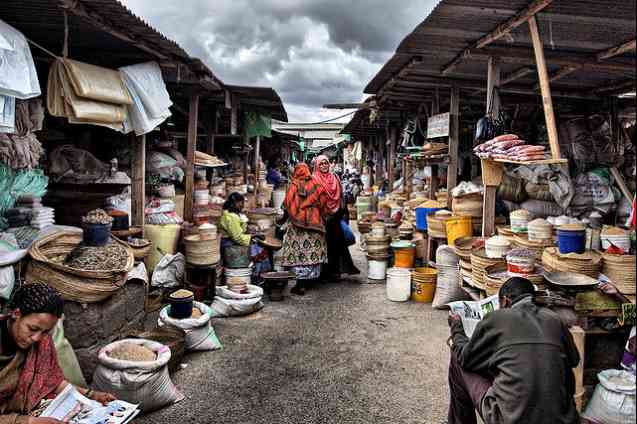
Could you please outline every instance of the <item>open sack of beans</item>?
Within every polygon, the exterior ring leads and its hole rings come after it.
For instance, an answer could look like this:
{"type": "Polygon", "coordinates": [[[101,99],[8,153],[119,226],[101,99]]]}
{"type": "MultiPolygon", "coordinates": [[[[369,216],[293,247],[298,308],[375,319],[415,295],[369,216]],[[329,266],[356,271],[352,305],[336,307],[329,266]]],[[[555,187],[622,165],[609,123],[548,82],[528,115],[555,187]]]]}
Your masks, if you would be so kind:
{"type": "Polygon", "coordinates": [[[126,339],[109,344],[101,349],[98,355],[98,365],[93,376],[93,389],[114,394],[118,398],[138,405],[142,411],[147,412],[181,401],[185,398],[174,385],[170,377],[167,365],[171,356],[170,349],[165,345],[145,339],[126,339]]]}
{"type": "Polygon", "coordinates": [[[223,348],[210,322],[212,316],[212,312],[211,308],[203,303],[194,301],[193,304],[192,314],[189,318],[179,319],[173,318],[169,316],[169,310],[170,306],[163,308],[160,312],[158,323],[160,327],[167,325],[179,328],[186,333],[185,342],[186,351],[204,351],[217,350],[223,348]]]}

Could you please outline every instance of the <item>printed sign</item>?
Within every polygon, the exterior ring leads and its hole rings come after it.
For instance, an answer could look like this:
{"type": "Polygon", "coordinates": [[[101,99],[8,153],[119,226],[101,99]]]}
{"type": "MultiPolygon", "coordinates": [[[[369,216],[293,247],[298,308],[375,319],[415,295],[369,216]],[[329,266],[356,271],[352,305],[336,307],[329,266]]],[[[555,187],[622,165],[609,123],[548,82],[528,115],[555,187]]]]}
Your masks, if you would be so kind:
{"type": "Polygon", "coordinates": [[[439,114],[432,117],[428,119],[427,130],[427,138],[430,139],[430,138],[445,137],[449,136],[450,118],[450,114],[448,111],[447,113],[439,114]]]}

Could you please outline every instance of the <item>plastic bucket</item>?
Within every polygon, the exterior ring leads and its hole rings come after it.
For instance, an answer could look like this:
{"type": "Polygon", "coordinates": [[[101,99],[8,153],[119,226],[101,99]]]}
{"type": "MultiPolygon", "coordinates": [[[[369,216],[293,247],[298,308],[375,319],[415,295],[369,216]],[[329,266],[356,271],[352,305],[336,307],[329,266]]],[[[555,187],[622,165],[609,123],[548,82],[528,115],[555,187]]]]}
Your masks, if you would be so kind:
{"type": "Polygon", "coordinates": [[[416,216],[416,226],[417,230],[424,231],[428,229],[427,219],[427,215],[433,214],[443,208],[415,208],[416,216]]]}
{"type": "Polygon", "coordinates": [[[409,300],[411,292],[411,273],[408,269],[396,268],[390,268],[387,272],[387,279],[386,290],[388,299],[397,302],[403,302],[409,300]]]}
{"type": "Polygon", "coordinates": [[[394,266],[397,268],[413,268],[414,264],[415,256],[415,247],[409,247],[407,248],[398,248],[394,249],[394,266]]]}
{"type": "Polygon", "coordinates": [[[111,224],[90,224],[86,223],[88,224],[83,224],[83,245],[88,246],[96,247],[105,246],[109,242],[110,236],[111,224]]]}
{"type": "Polygon", "coordinates": [[[570,231],[558,230],[558,240],[559,250],[561,254],[576,253],[580,254],[585,252],[586,240],[586,231],[570,231]]]}
{"type": "Polygon", "coordinates": [[[235,269],[225,268],[224,273],[226,280],[226,285],[229,290],[239,293],[242,293],[246,291],[248,286],[251,282],[252,268],[243,268],[235,269]]]}
{"type": "Polygon", "coordinates": [[[471,237],[473,234],[473,230],[472,221],[471,217],[465,216],[461,216],[459,217],[453,217],[446,221],[446,225],[448,245],[453,246],[454,241],[459,238],[464,237],[471,237]]]}
{"type": "MultiPolygon", "coordinates": [[[[191,294],[189,296],[181,297],[173,297],[176,292],[169,296],[170,307],[168,311],[168,315],[172,318],[177,319],[183,319],[190,318],[192,314],[194,296],[194,292],[188,292],[191,294]]],[[[178,290],[179,293],[183,290],[178,290]]]]}
{"type": "Polygon", "coordinates": [[[273,208],[276,209],[281,209],[286,195],[286,191],[284,190],[275,190],[272,192],[272,196],[273,208]]]}
{"type": "Polygon", "coordinates": [[[387,275],[387,256],[383,259],[379,259],[368,256],[368,278],[372,280],[385,280],[387,275]]]}
{"type": "Polygon", "coordinates": [[[412,300],[422,303],[432,303],[434,296],[436,287],[436,283],[428,282],[421,282],[413,281],[412,284],[412,291],[411,296],[412,300]]]}

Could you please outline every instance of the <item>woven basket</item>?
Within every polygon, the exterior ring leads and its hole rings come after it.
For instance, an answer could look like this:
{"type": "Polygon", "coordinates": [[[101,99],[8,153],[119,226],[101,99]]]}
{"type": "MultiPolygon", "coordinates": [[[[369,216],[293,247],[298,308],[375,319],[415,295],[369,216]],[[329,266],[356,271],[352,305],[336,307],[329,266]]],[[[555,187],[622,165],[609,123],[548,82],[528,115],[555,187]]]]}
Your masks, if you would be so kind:
{"type": "Polygon", "coordinates": [[[637,293],[636,288],[636,267],[637,263],[635,255],[617,255],[602,253],[602,273],[608,277],[622,294],[629,295],[633,295],[637,293]]]}
{"type": "Polygon", "coordinates": [[[452,210],[454,215],[465,216],[469,216],[477,218],[482,218],[483,208],[483,198],[482,194],[475,193],[453,198],[452,201],[452,210]]]}
{"type": "Polygon", "coordinates": [[[490,258],[486,256],[486,252],[484,248],[473,250],[471,256],[472,275],[473,285],[476,287],[483,290],[485,289],[485,277],[486,269],[488,266],[500,264],[506,264],[506,260],[502,258],[490,258]]]}
{"type": "Polygon", "coordinates": [[[538,261],[542,261],[542,256],[545,248],[551,247],[555,247],[557,245],[551,240],[543,241],[530,241],[528,238],[528,234],[519,233],[514,235],[513,238],[514,242],[512,243],[517,247],[525,248],[534,252],[538,261]]]}
{"type": "Polygon", "coordinates": [[[462,237],[455,240],[453,244],[453,247],[456,253],[459,257],[464,259],[470,262],[471,253],[472,251],[472,247],[473,243],[479,239],[478,237],[462,237]]]}
{"type": "Polygon", "coordinates": [[[133,253],[134,259],[138,262],[144,260],[150,253],[152,248],[152,244],[150,241],[146,241],[146,243],[142,245],[138,245],[127,243],[133,253]]]}
{"type": "Polygon", "coordinates": [[[201,239],[200,235],[191,235],[184,238],[184,242],[186,254],[186,261],[193,265],[200,265],[205,266],[215,264],[220,261],[220,238],[208,239],[201,239]]]}
{"type": "Polygon", "coordinates": [[[116,238],[112,238],[116,243],[120,243],[128,252],[128,259],[124,268],[110,271],[95,271],[83,270],[69,267],[63,264],[64,260],[71,251],[82,242],[82,233],[63,231],[54,233],[35,242],[30,249],[29,253],[32,259],[29,263],[26,276],[26,282],[45,282],[59,291],[65,300],[83,303],[94,303],[102,301],[108,298],[121,288],[126,282],[127,273],[134,267],[134,254],[127,244],[116,238]]]}
{"type": "Polygon", "coordinates": [[[546,272],[571,272],[583,274],[596,279],[602,268],[602,256],[598,253],[590,251],[584,254],[576,254],[572,253],[565,255],[560,254],[558,249],[554,247],[545,248],[542,257],[542,264],[546,272]]]}
{"type": "Polygon", "coordinates": [[[446,222],[454,216],[450,214],[448,215],[436,214],[428,214],[427,217],[427,231],[430,236],[437,238],[447,238],[446,222]]]}

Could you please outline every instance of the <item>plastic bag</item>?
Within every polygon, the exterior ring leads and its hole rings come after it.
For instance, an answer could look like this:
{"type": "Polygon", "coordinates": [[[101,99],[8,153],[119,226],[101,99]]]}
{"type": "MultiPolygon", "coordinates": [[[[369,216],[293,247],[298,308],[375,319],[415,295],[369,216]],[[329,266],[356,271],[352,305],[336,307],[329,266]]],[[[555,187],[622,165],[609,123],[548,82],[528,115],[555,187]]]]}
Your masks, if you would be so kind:
{"type": "Polygon", "coordinates": [[[200,310],[202,314],[199,318],[176,319],[172,318],[168,315],[170,306],[163,308],[160,312],[158,323],[160,327],[167,325],[176,327],[182,329],[186,333],[185,342],[185,346],[186,350],[195,351],[204,351],[217,350],[223,348],[215,333],[210,321],[212,312],[210,307],[200,302],[193,302],[194,307],[200,310]]]}
{"type": "Polygon", "coordinates": [[[635,375],[623,370],[606,370],[599,373],[598,376],[600,382],[596,387],[592,397],[583,415],[587,419],[606,424],[615,424],[634,423],[636,416],[636,400],[635,396],[636,388],[636,382],[635,375]]]}
{"type": "Polygon", "coordinates": [[[152,276],[151,285],[155,287],[169,288],[180,286],[184,276],[186,260],[184,255],[180,253],[173,255],[164,255],[154,269],[152,276]]]}
{"type": "Polygon", "coordinates": [[[109,344],[100,350],[98,356],[99,363],[93,375],[93,389],[113,394],[119,399],[132,403],[139,404],[141,411],[148,412],[180,401],[185,398],[176,388],[170,378],[167,365],[171,356],[170,350],[167,346],[153,341],[142,339],[126,339],[109,344]],[[131,343],[141,345],[155,352],[157,356],[154,361],[137,362],[120,360],[111,357],[110,352],[123,343],[131,343]]]}
{"type": "Polygon", "coordinates": [[[0,267],[0,297],[6,300],[10,300],[14,287],[15,283],[15,279],[14,270],[12,266],[7,266],[3,267],[0,267]]]}
{"type": "Polygon", "coordinates": [[[242,316],[251,314],[263,308],[263,304],[260,297],[249,299],[245,299],[241,300],[237,299],[226,299],[218,296],[217,295],[210,306],[213,318],[230,317],[242,316]]]}
{"type": "Polygon", "coordinates": [[[0,19],[0,94],[25,99],[36,97],[40,95],[41,91],[37,74],[34,62],[28,42],[22,33],[0,19]]]}
{"type": "Polygon", "coordinates": [[[346,244],[348,247],[353,245],[356,243],[356,239],[354,234],[349,226],[345,220],[341,220],[340,223],[341,228],[344,234],[346,244]]]}

